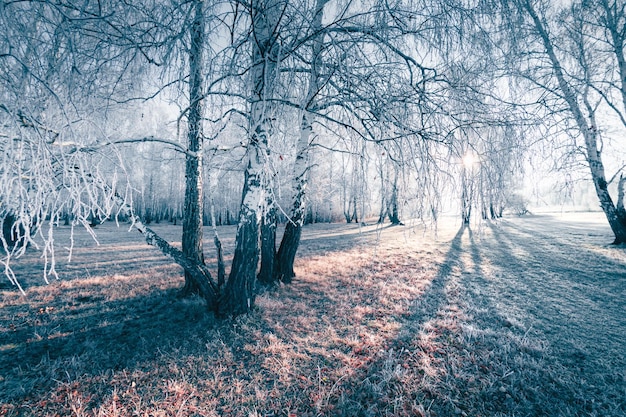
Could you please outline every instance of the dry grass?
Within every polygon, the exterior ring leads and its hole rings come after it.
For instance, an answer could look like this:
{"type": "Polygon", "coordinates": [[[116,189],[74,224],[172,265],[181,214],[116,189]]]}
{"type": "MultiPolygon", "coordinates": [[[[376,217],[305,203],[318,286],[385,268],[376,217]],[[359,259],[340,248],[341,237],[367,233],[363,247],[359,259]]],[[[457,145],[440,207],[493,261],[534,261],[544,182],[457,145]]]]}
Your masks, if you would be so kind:
{"type": "MultiPolygon", "coordinates": [[[[293,284],[259,296],[253,315],[217,322],[198,299],[178,299],[177,290],[182,284],[180,270],[135,236],[107,225],[100,230],[101,246],[88,245],[74,254],[73,264],[59,266],[63,280],[42,287],[36,269],[40,261],[34,253],[17,267],[28,293],[25,297],[7,288],[0,293],[0,416],[505,416],[626,416],[626,313],[624,309],[626,266],[625,250],[604,245],[609,239],[604,228],[599,236],[587,234],[584,224],[547,233],[556,221],[543,217],[524,222],[516,219],[474,231],[443,229],[438,240],[416,228],[360,228],[348,225],[317,225],[306,228],[297,268],[298,276],[293,284]]],[[[159,226],[173,241],[181,230],[172,226],[159,226]]],[[[232,248],[232,229],[220,230],[227,246],[232,248]]]]}

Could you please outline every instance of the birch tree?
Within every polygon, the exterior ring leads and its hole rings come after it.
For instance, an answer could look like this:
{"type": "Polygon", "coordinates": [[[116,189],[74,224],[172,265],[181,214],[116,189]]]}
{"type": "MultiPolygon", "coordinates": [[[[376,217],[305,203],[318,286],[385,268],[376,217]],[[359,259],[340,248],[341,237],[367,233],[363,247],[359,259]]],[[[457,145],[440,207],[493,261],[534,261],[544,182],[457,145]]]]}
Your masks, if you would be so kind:
{"type": "MultiPolygon", "coordinates": [[[[609,180],[607,176],[602,150],[601,133],[598,123],[598,101],[593,99],[592,63],[587,60],[593,52],[588,49],[589,41],[597,35],[593,32],[583,32],[590,29],[582,26],[577,48],[568,48],[566,44],[572,44],[573,34],[566,31],[567,27],[558,16],[565,16],[567,22],[575,21],[575,14],[584,11],[575,4],[570,8],[566,6],[550,5],[545,2],[529,0],[517,0],[503,4],[504,21],[508,24],[509,33],[516,32],[516,40],[520,41],[519,32],[526,33],[529,39],[517,43],[511,53],[521,53],[532,58],[517,74],[524,77],[548,99],[543,101],[556,112],[564,108],[567,112],[563,122],[571,121],[576,130],[576,136],[582,137],[586,160],[600,205],[615,236],[614,243],[626,242],[626,220],[621,217],[608,188],[609,180]],[[556,45],[562,42],[566,46],[562,48],[556,45]],[[560,33],[558,27],[563,29],[560,33]]],[[[619,69],[619,51],[623,51],[623,46],[618,41],[614,50],[619,69]]]]}
{"type": "Polygon", "coordinates": [[[267,159],[273,131],[272,123],[274,116],[273,96],[277,81],[280,55],[277,31],[286,5],[283,0],[265,0],[251,3],[249,11],[251,30],[252,66],[250,70],[251,98],[249,121],[249,138],[247,148],[247,163],[242,200],[237,231],[235,252],[229,276],[220,304],[219,311],[223,314],[240,314],[249,311],[254,304],[256,275],[259,256],[259,227],[265,204],[268,190],[267,159]]]}
{"type": "MultiPolygon", "coordinates": [[[[301,106],[302,116],[293,181],[294,196],[291,211],[291,219],[286,223],[285,233],[278,252],[275,279],[289,282],[294,276],[293,266],[304,215],[308,150],[312,143],[313,126],[318,126],[318,133],[332,131],[337,132],[344,137],[353,137],[364,143],[347,145],[342,151],[354,153],[349,186],[344,183],[344,215],[347,221],[357,220],[365,214],[364,204],[368,199],[363,196],[368,181],[363,173],[365,143],[404,140],[425,141],[423,120],[405,115],[413,113],[424,115],[427,111],[425,107],[420,108],[426,100],[428,84],[435,79],[435,70],[419,63],[415,27],[419,27],[419,23],[408,22],[416,15],[410,10],[413,5],[404,2],[384,3],[373,3],[369,9],[356,6],[352,2],[331,4],[326,1],[318,1],[314,8],[308,48],[307,79],[301,106]]],[[[393,222],[399,223],[397,208],[398,172],[394,176],[390,213],[393,222]]]]}
{"type": "Polygon", "coordinates": [[[310,50],[310,64],[307,90],[301,105],[301,117],[292,177],[292,189],[293,195],[290,216],[286,224],[284,233],[276,257],[275,268],[271,277],[273,281],[291,282],[295,274],[293,267],[300,240],[306,212],[306,194],[308,182],[309,160],[309,154],[313,133],[313,125],[315,117],[311,111],[316,102],[316,97],[321,88],[323,59],[322,52],[324,45],[322,26],[322,20],[325,6],[329,0],[317,0],[314,7],[311,31],[314,36],[310,50]]]}
{"type": "MultiPolygon", "coordinates": [[[[4,243],[9,252],[12,240],[25,242],[50,218],[50,231],[65,209],[81,224],[125,209],[134,226],[145,234],[146,240],[179,263],[185,272],[185,291],[198,291],[219,315],[243,314],[254,307],[256,281],[291,281],[304,217],[311,146],[339,148],[353,164],[352,213],[362,221],[368,209],[368,153],[380,145],[411,153],[417,184],[430,184],[414,194],[433,195],[436,181],[427,181],[435,152],[423,143],[433,141],[447,147],[448,130],[436,124],[450,115],[442,110],[450,83],[439,76],[438,71],[422,62],[436,62],[422,29],[434,19],[426,1],[416,13],[411,2],[372,2],[366,5],[349,2],[268,0],[228,2],[218,5],[201,0],[181,3],[86,2],[81,6],[63,2],[4,2],[1,9],[8,49],[0,52],[0,63],[4,65],[1,115],[5,118],[6,159],[6,218],[11,225],[4,243]],[[138,142],[152,142],[174,149],[186,158],[182,251],[157,236],[134,214],[128,186],[119,179],[125,162],[120,149],[138,142]],[[221,139],[228,135],[242,135],[235,140],[245,149],[245,166],[234,256],[227,280],[219,272],[217,283],[204,264],[202,240],[204,158],[209,152],[205,141],[221,139]],[[112,127],[123,112],[133,112],[136,101],[150,102],[155,97],[166,97],[181,106],[174,137],[130,137],[112,127]],[[272,163],[277,142],[290,134],[296,136],[290,200],[285,235],[277,252],[275,248],[277,179],[272,163]],[[20,33],[44,34],[38,39],[33,36],[20,37],[20,33]],[[297,111],[297,123],[286,119],[297,111]],[[430,103],[438,93],[440,103],[430,103]],[[279,126],[290,133],[278,133],[279,126]]],[[[390,212],[396,219],[400,172],[394,170],[390,212]]],[[[398,167],[412,166],[407,158],[398,167]]]]}
{"type": "Polygon", "coordinates": [[[120,38],[107,50],[100,51],[102,39],[91,32],[101,24],[103,9],[93,5],[75,6],[71,4],[39,2],[4,2],[0,5],[1,37],[0,116],[2,120],[0,135],[2,151],[0,217],[4,229],[9,228],[11,239],[20,241],[21,245],[15,246],[5,239],[1,242],[5,253],[2,264],[15,285],[19,285],[10,268],[11,259],[22,254],[27,244],[37,247],[36,236],[43,242],[40,248],[46,261],[44,279],[55,275],[54,227],[62,216],[71,215],[74,224],[88,227],[94,216],[105,217],[113,213],[112,190],[117,189],[123,196],[126,190],[115,169],[119,154],[114,151],[105,155],[92,151],[97,140],[112,129],[102,115],[106,106],[98,98],[112,95],[128,81],[128,76],[136,75],[138,68],[133,64],[135,48],[120,38]],[[104,189],[98,183],[106,176],[111,187],[104,189]],[[107,85],[101,91],[96,85],[107,85]]]}

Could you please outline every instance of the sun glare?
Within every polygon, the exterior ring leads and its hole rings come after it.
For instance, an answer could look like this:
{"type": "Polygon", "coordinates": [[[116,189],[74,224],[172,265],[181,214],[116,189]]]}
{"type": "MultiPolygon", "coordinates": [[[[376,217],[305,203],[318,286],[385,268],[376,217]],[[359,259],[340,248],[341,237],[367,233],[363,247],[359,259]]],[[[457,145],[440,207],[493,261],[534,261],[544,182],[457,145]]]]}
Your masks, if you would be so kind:
{"type": "Polygon", "coordinates": [[[466,153],[462,160],[463,164],[466,168],[471,168],[477,161],[476,157],[471,152],[467,152],[469,153],[466,153]]]}

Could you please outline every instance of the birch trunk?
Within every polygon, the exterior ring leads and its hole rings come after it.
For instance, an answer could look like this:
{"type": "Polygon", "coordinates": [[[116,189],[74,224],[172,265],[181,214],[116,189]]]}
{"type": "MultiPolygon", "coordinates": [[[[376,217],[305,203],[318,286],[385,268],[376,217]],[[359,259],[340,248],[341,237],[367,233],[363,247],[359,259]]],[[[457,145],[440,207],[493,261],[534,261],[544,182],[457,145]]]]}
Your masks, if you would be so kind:
{"type": "Polygon", "coordinates": [[[596,193],[604,213],[615,237],[614,244],[626,243],[626,225],[619,215],[608,190],[608,185],[606,179],[605,170],[601,156],[601,152],[598,148],[598,133],[595,124],[588,125],[575,93],[567,82],[560,62],[555,52],[551,41],[543,23],[528,0],[524,0],[523,5],[531,18],[542,40],[560,89],[570,111],[585,142],[586,154],[596,193]]]}
{"type": "Polygon", "coordinates": [[[399,217],[398,198],[398,185],[399,167],[396,165],[394,165],[394,177],[392,185],[392,191],[387,212],[390,221],[392,225],[403,225],[403,224],[399,217]]]}
{"type": "Polygon", "coordinates": [[[265,2],[254,2],[250,11],[253,31],[253,65],[251,69],[252,95],[253,100],[250,112],[250,137],[247,148],[247,165],[237,231],[234,256],[228,280],[221,298],[218,313],[222,315],[235,315],[247,313],[254,305],[257,266],[259,261],[259,229],[265,203],[268,180],[266,176],[267,159],[272,127],[273,111],[271,101],[277,77],[278,63],[278,49],[276,29],[283,9],[281,1],[269,0],[265,2]]]}
{"type": "Polygon", "coordinates": [[[469,225],[471,220],[471,216],[472,208],[474,200],[474,180],[471,167],[467,168],[464,164],[461,168],[461,209],[462,219],[463,225],[469,225]],[[467,171],[470,170],[470,173],[467,171]]]}
{"type": "Polygon", "coordinates": [[[273,198],[266,198],[266,207],[261,220],[261,266],[257,278],[259,282],[265,285],[271,285],[273,281],[275,266],[275,260],[277,255],[276,248],[276,236],[277,222],[276,207],[275,209],[273,198]]]}
{"type": "Polygon", "coordinates": [[[314,40],[312,50],[312,63],[310,72],[308,89],[303,106],[300,127],[300,133],[297,144],[296,155],[293,171],[292,185],[294,192],[292,203],[290,219],[287,223],[276,257],[274,280],[289,283],[295,277],[294,264],[297,251],[299,246],[306,209],[306,194],[308,182],[309,158],[309,151],[313,127],[314,115],[308,110],[312,107],[319,90],[320,80],[320,60],[323,43],[322,24],[323,10],[328,0],[317,0],[314,18],[312,23],[313,31],[317,36],[314,40]]]}
{"type": "Polygon", "coordinates": [[[624,204],[625,193],[626,183],[626,177],[620,176],[618,184],[618,194],[616,207],[618,214],[622,219],[626,219],[626,210],[624,204]]]}
{"type": "MultiPolygon", "coordinates": [[[[189,83],[190,103],[188,113],[188,148],[192,153],[186,155],[186,187],[185,191],[182,242],[182,251],[186,257],[204,266],[203,241],[203,204],[202,149],[203,142],[202,135],[202,87],[203,65],[204,23],[203,1],[197,1],[194,6],[194,19],[191,29],[191,43],[189,53],[189,64],[190,74],[189,83]]],[[[189,272],[185,271],[185,285],[182,292],[186,295],[197,293],[199,289],[189,272]]]]}
{"type": "Polygon", "coordinates": [[[308,111],[304,110],[302,118],[302,123],[297,148],[297,154],[294,166],[293,186],[294,190],[294,196],[292,202],[291,216],[285,227],[285,229],[276,258],[274,280],[289,283],[295,277],[294,266],[295,259],[301,236],[302,227],[304,222],[306,207],[306,193],[307,183],[309,142],[312,131],[312,125],[307,115],[308,111]]]}

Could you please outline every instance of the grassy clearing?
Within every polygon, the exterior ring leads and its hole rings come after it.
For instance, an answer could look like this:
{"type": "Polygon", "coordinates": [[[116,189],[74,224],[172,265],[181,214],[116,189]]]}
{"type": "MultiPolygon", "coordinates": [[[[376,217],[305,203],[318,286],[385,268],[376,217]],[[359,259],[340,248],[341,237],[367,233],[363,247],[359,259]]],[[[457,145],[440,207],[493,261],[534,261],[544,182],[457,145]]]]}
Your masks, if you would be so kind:
{"type": "MultiPolygon", "coordinates": [[[[0,416],[504,416],[626,416],[626,359],[622,344],[626,338],[626,259],[623,248],[609,248],[606,230],[595,236],[584,223],[551,232],[558,221],[544,217],[525,221],[514,219],[478,230],[442,228],[438,240],[418,228],[398,227],[380,229],[345,225],[317,225],[306,228],[295,283],[259,296],[254,315],[216,322],[199,299],[178,299],[177,290],[182,284],[180,269],[140,242],[140,238],[106,227],[101,232],[101,246],[89,246],[75,253],[72,265],[60,264],[63,280],[39,287],[35,255],[21,262],[18,271],[28,289],[26,298],[6,288],[0,297],[0,416]]],[[[163,225],[161,231],[175,241],[180,229],[163,225]]],[[[232,246],[232,229],[223,229],[225,246],[232,246]]]]}

